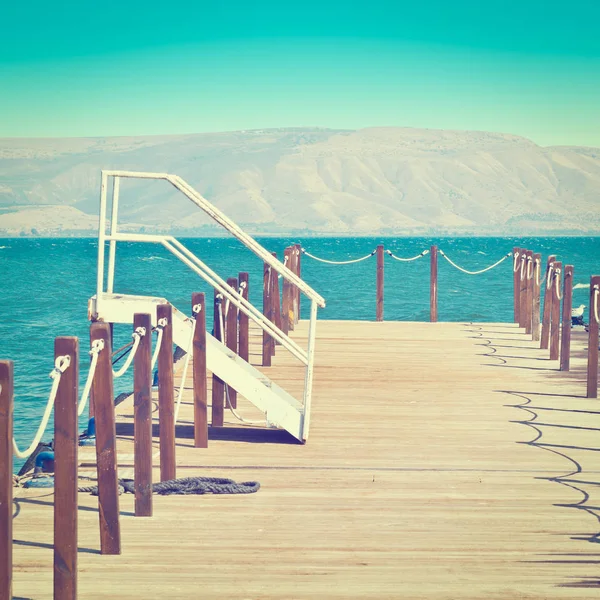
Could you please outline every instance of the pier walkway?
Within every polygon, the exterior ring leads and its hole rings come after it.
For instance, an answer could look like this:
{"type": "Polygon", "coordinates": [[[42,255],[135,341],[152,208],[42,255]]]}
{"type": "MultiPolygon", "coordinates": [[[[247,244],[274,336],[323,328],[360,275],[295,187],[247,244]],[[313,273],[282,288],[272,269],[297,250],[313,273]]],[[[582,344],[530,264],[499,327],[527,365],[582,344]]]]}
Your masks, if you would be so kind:
{"type": "MultiPolygon", "coordinates": [[[[79,493],[79,598],[282,598],[533,599],[597,597],[600,585],[598,533],[599,521],[583,507],[599,507],[600,459],[600,409],[597,400],[585,400],[584,339],[573,336],[572,372],[563,374],[516,324],[494,324],[319,321],[318,325],[311,428],[307,445],[299,445],[287,432],[240,425],[227,412],[225,428],[211,429],[209,449],[193,448],[191,375],[177,429],[177,477],[203,475],[261,482],[257,494],[225,496],[154,496],[154,517],[133,517],[133,495],[121,495],[122,556],[102,556],[99,552],[97,498],[79,493]]],[[[17,489],[14,525],[14,594],[15,598],[52,598],[52,491],[40,489],[17,489]]],[[[131,477],[133,461],[133,411],[130,399],[118,406],[119,477],[131,477]]],[[[304,371],[279,351],[267,371],[272,379],[301,391],[304,371]]],[[[94,474],[94,448],[80,448],[81,474],[94,474]]],[[[240,397],[240,412],[251,419],[261,415],[240,397]]],[[[305,343],[307,326],[301,321],[292,337],[305,343]]],[[[159,479],[156,453],[154,479],[159,479]]]]}

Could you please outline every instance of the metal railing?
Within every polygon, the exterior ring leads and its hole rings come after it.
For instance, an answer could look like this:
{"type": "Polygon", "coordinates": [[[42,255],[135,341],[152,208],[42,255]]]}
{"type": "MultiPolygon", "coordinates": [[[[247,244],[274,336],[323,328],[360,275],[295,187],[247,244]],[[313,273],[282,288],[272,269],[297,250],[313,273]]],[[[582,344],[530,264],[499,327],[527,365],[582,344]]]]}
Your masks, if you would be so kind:
{"type": "Polygon", "coordinates": [[[220,293],[306,366],[304,393],[304,431],[308,432],[311,403],[317,312],[319,307],[325,307],[325,300],[314,290],[223,213],[203,197],[179,176],[163,173],[153,173],[110,170],[102,170],[101,184],[98,245],[98,265],[96,293],[96,313],[100,312],[104,294],[113,294],[115,271],[117,242],[139,242],[160,244],[220,293]],[[307,351],[303,349],[215,272],[173,236],[118,232],[118,222],[120,178],[166,180],[195,204],[286,280],[298,288],[311,302],[307,351]],[[114,179],[111,207],[110,233],[106,233],[109,176],[114,179]],[[106,290],[104,289],[106,244],[108,240],[109,247],[106,290]]]}

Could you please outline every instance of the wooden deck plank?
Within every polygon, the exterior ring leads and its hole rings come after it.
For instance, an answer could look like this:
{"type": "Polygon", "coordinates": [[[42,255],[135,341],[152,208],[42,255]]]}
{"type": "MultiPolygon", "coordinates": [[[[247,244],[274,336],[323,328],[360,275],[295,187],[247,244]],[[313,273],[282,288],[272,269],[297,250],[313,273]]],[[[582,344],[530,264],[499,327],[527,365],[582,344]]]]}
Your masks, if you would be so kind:
{"type": "MultiPolygon", "coordinates": [[[[584,496],[573,485],[591,495],[588,506],[600,506],[600,441],[600,404],[585,397],[582,363],[585,340],[574,335],[572,371],[566,375],[514,325],[319,321],[310,441],[302,447],[285,432],[243,426],[227,415],[225,428],[211,429],[209,449],[194,449],[192,390],[187,388],[177,432],[177,475],[209,475],[261,481],[261,491],[252,495],[228,496],[155,497],[154,518],[133,519],[133,496],[121,496],[122,556],[99,556],[97,499],[79,493],[79,589],[81,598],[428,598],[437,599],[592,598],[598,594],[600,554],[597,544],[586,541],[600,531],[596,517],[579,508],[560,506],[579,503],[584,496]],[[568,486],[551,480],[563,474],[568,486]]],[[[52,597],[52,492],[15,489],[20,513],[14,520],[15,550],[14,594],[25,599],[52,597]]],[[[272,366],[264,371],[291,391],[301,390],[304,371],[278,347],[272,366]]],[[[126,432],[132,428],[132,407],[127,401],[118,407],[120,476],[131,471],[133,445],[126,432]]],[[[261,414],[239,397],[240,413],[252,419],[261,414]]],[[[292,335],[301,345],[306,342],[307,324],[301,322],[292,335]]],[[[93,460],[94,453],[82,447],[80,460],[93,460]]],[[[155,475],[158,479],[158,439],[155,435],[155,475]]],[[[186,385],[191,389],[191,370],[186,385]]]]}

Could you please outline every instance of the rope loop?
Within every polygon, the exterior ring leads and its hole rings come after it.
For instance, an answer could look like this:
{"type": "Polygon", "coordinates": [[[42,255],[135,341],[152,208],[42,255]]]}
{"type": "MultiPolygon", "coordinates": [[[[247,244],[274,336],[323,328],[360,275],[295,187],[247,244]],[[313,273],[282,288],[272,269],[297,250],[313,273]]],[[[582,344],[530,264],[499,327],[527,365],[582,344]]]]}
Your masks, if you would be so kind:
{"type": "Polygon", "coordinates": [[[201,304],[195,304],[192,309],[193,314],[195,315],[200,313],[202,308],[201,304]]]}
{"type": "Polygon", "coordinates": [[[520,254],[518,251],[514,253],[513,268],[513,272],[517,272],[519,267],[518,266],[518,258],[520,254]]]}
{"type": "Polygon", "coordinates": [[[535,259],[535,264],[536,282],[536,286],[539,288],[541,281],[540,277],[541,273],[541,260],[539,259],[535,259]]]}
{"type": "Polygon", "coordinates": [[[554,263],[550,262],[547,267],[546,288],[549,290],[551,286],[551,280],[554,269],[554,263]]]}
{"type": "Polygon", "coordinates": [[[144,337],[146,334],[146,328],[141,326],[139,327],[137,327],[135,331],[132,333],[132,337],[135,338],[136,336],[142,338],[140,337],[144,337]]]}
{"type": "Polygon", "coordinates": [[[160,319],[159,318],[156,329],[164,329],[168,324],[168,320],[164,317],[160,319]]]}
{"type": "Polygon", "coordinates": [[[66,355],[56,357],[55,361],[55,365],[53,369],[49,374],[50,379],[60,379],[60,377],[67,369],[70,365],[71,361],[71,356],[66,355]]]}
{"type": "Polygon", "coordinates": [[[105,345],[105,344],[103,339],[97,339],[92,342],[92,346],[88,353],[92,356],[98,354],[104,349],[105,345]]]}
{"type": "Polygon", "coordinates": [[[534,271],[533,258],[528,256],[527,259],[527,280],[531,280],[533,277],[534,271]]]}
{"type": "Polygon", "coordinates": [[[526,255],[524,254],[521,255],[520,275],[520,280],[523,281],[524,279],[524,269],[526,261],[526,255]]]}
{"type": "Polygon", "coordinates": [[[556,296],[559,301],[562,300],[562,296],[560,292],[560,288],[561,274],[562,270],[559,268],[555,268],[554,271],[555,290],[556,296]]]}

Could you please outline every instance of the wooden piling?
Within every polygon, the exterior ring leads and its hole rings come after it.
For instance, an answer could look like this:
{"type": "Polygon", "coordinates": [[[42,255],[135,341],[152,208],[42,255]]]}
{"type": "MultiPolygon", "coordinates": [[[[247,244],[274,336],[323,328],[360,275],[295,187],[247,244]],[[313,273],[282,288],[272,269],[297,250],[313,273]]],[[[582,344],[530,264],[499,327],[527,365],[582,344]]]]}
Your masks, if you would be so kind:
{"type": "Polygon", "coordinates": [[[144,328],[146,332],[140,339],[134,359],[134,477],[135,499],[135,516],[152,517],[152,408],[151,385],[151,365],[152,351],[151,344],[152,326],[150,314],[136,313],[134,317],[133,326],[135,332],[139,328],[144,328]]]}
{"type": "MultiPolygon", "coordinates": [[[[238,350],[238,309],[233,303],[229,302],[226,318],[227,319],[226,338],[226,346],[235,353],[237,354],[238,350]]],[[[233,387],[229,385],[227,390],[229,402],[232,408],[237,408],[237,392],[233,387]]],[[[227,283],[232,288],[237,291],[238,286],[238,282],[237,278],[228,278],[227,283]]]]}
{"type": "Polygon", "coordinates": [[[207,393],[206,322],[205,293],[192,293],[192,310],[195,317],[195,325],[193,343],[193,386],[194,408],[194,445],[198,448],[208,448],[208,424],[207,393]]]}
{"type": "Polygon", "coordinates": [[[381,322],[384,318],[384,245],[378,245],[376,251],[377,262],[376,265],[376,321],[381,322]]]}
{"type": "Polygon", "coordinates": [[[57,390],[54,407],[54,551],[53,555],[54,593],[54,600],[76,600],[77,596],[78,506],[78,392],[79,346],[77,337],[59,337],[55,339],[54,353],[55,359],[61,356],[70,356],[70,365],[62,374],[57,390]]]}
{"type": "Polygon", "coordinates": [[[528,264],[527,260],[529,251],[525,249],[521,249],[521,256],[519,272],[519,293],[520,305],[519,314],[520,318],[518,327],[526,329],[527,315],[527,268],[528,264]]]}
{"type": "Polygon", "coordinates": [[[13,390],[14,386],[13,377],[13,361],[3,360],[0,363],[0,599],[12,599],[13,529],[13,448],[12,444],[13,436],[13,390]]]}
{"type": "Polygon", "coordinates": [[[96,445],[101,554],[120,554],[121,550],[119,514],[119,502],[116,451],[116,433],[114,407],[113,374],[111,360],[110,328],[107,323],[96,322],[91,324],[90,337],[92,343],[96,340],[103,340],[104,348],[99,352],[95,376],[93,380],[92,387],[95,405],[96,445]]]}
{"type": "Polygon", "coordinates": [[[430,247],[430,322],[437,322],[438,318],[438,249],[436,245],[430,247]]]}
{"type": "MultiPolygon", "coordinates": [[[[225,390],[223,380],[213,374],[212,385],[212,427],[222,427],[224,424],[224,396],[225,390]]],[[[223,342],[225,333],[223,329],[225,325],[223,310],[224,312],[223,299],[222,294],[215,289],[214,292],[214,337],[218,340],[223,342]],[[223,328],[221,325],[221,318],[223,321],[223,328]]]]}
{"type": "MultiPolygon", "coordinates": [[[[292,327],[293,329],[293,317],[292,284],[284,277],[282,285],[282,331],[287,335],[292,327]]],[[[284,264],[289,267],[291,263],[291,256],[293,248],[289,247],[284,250],[284,264]]]]}
{"type": "Polygon", "coordinates": [[[533,305],[533,288],[534,284],[533,280],[535,275],[533,253],[532,251],[527,251],[526,278],[526,294],[525,303],[526,307],[525,326],[526,334],[531,335],[532,333],[533,305]]]}
{"type": "Polygon", "coordinates": [[[160,462],[160,481],[166,481],[176,478],[176,451],[174,414],[175,410],[174,391],[173,338],[172,306],[168,304],[159,304],[157,308],[157,323],[162,319],[167,320],[162,330],[162,339],[158,357],[158,388],[159,422],[160,462]]]}
{"type": "Polygon", "coordinates": [[[515,247],[513,250],[513,290],[514,312],[514,323],[520,323],[520,270],[521,248],[515,247]]]}
{"type": "Polygon", "coordinates": [[[540,296],[542,280],[541,267],[541,254],[536,252],[533,256],[534,264],[533,287],[533,302],[532,325],[532,341],[540,341],[540,306],[541,300],[540,296]]]}
{"type": "MultiPolygon", "coordinates": [[[[249,317],[241,311],[239,313],[239,356],[247,362],[249,361],[249,317]]],[[[249,294],[249,274],[246,272],[239,272],[239,284],[241,288],[242,295],[246,301],[248,300],[249,294]]]]}
{"type": "Polygon", "coordinates": [[[590,282],[589,322],[588,335],[588,353],[587,376],[587,398],[598,398],[598,369],[599,347],[599,325],[596,316],[600,315],[600,276],[592,276],[590,282]]]}
{"type": "MultiPolygon", "coordinates": [[[[272,316],[271,283],[272,279],[271,274],[271,266],[264,262],[263,269],[263,313],[264,317],[272,321],[272,316]]],[[[271,366],[271,360],[272,354],[271,345],[272,339],[270,335],[267,331],[263,330],[262,339],[262,366],[271,366]]]]}
{"type": "Polygon", "coordinates": [[[544,293],[544,300],[542,324],[540,343],[540,349],[549,349],[550,330],[553,296],[551,287],[549,288],[547,284],[548,280],[553,281],[553,266],[556,259],[556,255],[550,255],[547,260],[547,264],[544,276],[544,278],[541,283],[542,289],[544,293]]]}
{"type": "Polygon", "coordinates": [[[572,322],[571,313],[572,309],[573,277],[574,267],[571,265],[566,265],[564,269],[563,284],[563,297],[562,320],[562,333],[560,349],[560,371],[569,371],[570,365],[571,326],[572,322]]]}
{"type": "Polygon", "coordinates": [[[554,276],[552,280],[552,305],[550,331],[550,360],[558,360],[560,351],[560,298],[558,294],[560,290],[559,286],[557,286],[557,282],[560,283],[560,278],[562,274],[562,262],[556,262],[554,266],[554,276]]]}

